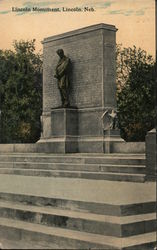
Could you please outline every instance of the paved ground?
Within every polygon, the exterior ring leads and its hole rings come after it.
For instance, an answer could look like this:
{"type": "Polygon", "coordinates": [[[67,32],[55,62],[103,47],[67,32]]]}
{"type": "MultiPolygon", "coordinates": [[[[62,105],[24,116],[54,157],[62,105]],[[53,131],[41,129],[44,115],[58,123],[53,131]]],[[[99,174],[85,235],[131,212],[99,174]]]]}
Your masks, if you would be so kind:
{"type": "Polygon", "coordinates": [[[0,175],[0,192],[4,192],[21,194],[25,194],[41,196],[48,197],[75,200],[96,202],[112,204],[127,204],[144,202],[155,201],[156,199],[156,182],[137,183],[127,182],[122,182],[99,180],[73,179],[66,178],[42,177],[25,176],[13,175],[5,175],[0,175]]]}

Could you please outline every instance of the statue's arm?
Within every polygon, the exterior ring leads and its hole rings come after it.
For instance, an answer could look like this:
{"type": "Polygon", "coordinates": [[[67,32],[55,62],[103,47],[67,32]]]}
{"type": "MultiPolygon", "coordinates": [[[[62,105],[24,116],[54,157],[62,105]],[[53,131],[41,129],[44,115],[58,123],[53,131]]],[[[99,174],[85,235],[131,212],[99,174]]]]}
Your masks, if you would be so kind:
{"type": "Polygon", "coordinates": [[[70,60],[71,59],[67,58],[66,59],[59,68],[58,72],[57,70],[56,72],[57,72],[59,77],[61,78],[62,76],[68,72],[70,64],[70,60]]]}
{"type": "Polygon", "coordinates": [[[58,72],[58,67],[56,67],[54,77],[58,79],[60,79],[60,74],[58,72]]]}

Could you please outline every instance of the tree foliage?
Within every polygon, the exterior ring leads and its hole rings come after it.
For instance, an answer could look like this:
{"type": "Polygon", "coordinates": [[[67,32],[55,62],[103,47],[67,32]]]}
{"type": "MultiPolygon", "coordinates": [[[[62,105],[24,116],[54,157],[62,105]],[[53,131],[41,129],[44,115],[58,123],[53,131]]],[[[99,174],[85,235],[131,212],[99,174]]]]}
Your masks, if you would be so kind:
{"type": "MultiPolygon", "coordinates": [[[[35,40],[27,41],[20,40],[19,42],[13,41],[14,51],[8,50],[0,50],[0,89],[1,129],[1,142],[34,142],[38,140],[40,136],[40,118],[42,106],[42,61],[40,53],[35,53],[35,40]]],[[[154,105],[155,101],[155,93],[154,89],[155,85],[154,64],[153,58],[140,48],[124,48],[120,45],[117,45],[117,100],[119,121],[122,137],[127,141],[143,141],[148,130],[152,129],[154,127],[155,115],[154,105]]]]}
{"type": "Polygon", "coordinates": [[[121,130],[122,137],[127,141],[144,141],[147,132],[154,127],[155,119],[155,111],[154,107],[155,101],[155,85],[154,62],[152,56],[148,55],[145,51],[140,48],[136,48],[136,45],[132,48],[123,48],[120,44],[117,47],[117,99],[119,122],[121,130]]]}
{"type": "Polygon", "coordinates": [[[27,41],[22,40],[18,42],[14,41],[13,45],[14,47],[14,51],[8,50],[0,50],[0,90],[1,98],[0,102],[1,106],[1,142],[34,142],[39,139],[40,133],[40,118],[42,102],[42,64],[41,55],[35,53],[35,40],[27,41]]]}

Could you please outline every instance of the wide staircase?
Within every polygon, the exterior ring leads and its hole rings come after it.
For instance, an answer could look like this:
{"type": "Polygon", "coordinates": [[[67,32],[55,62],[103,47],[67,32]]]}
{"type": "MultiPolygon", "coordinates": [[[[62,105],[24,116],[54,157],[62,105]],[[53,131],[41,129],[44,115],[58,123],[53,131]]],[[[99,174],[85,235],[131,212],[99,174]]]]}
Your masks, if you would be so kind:
{"type": "Polygon", "coordinates": [[[139,250],[148,249],[153,250],[156,244],[156,182],[146,182],[145,159],[145,154],[55,154],[33,153],[0,153],[0,242],[2,245],[2,249],[88,249],[126,249],[139,250]]]}
{"type": "Polygon", "coordinates": [[[6,154],[0,155],[0,174],[10,174],[30,176],[58,177],[79,178],[89,179],[106,180],[126,181],[137,182],[145,182],[145,154],[70,154],[66,155],[60,154],[37,154],[35,153],[31,154],[21,153],[19,154],[6,154]]]}

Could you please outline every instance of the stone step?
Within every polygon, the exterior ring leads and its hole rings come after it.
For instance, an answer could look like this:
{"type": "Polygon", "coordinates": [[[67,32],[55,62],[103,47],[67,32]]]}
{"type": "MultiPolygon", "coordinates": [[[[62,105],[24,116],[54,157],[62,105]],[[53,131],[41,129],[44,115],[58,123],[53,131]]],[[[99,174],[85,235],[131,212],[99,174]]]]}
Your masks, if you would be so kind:
{"type": "Polygon", "coordinates": [[[156,231],[156,213],[153,213],[128,216],[114,216],[104,215],[89,213],[79,212],[55,208],[47,207],[40,207],[29,205],[17,204],[13,202],[0,201],[0,218],[8,218],[39,224],[47,225],[47,226],[64,228],[72,230],[110,236],[123,237],[135,235],[145,233],[156,231]]]}
{"type": "Polygon", "coordinates": [[[144,202],[128,204],[117,204],[119,205],[94,202],[83,201],[75,200],[71,200],[48,197],[21,194],[9,193],[2,193],[1,191],[0,196],[0,201],[4,202],[5,201],[13,202],[17,204],[31,205],[38,206],[50,207],[52,208],[76,211],[87,213],[93,213],[105,215],[118,216],[123,216],[134,215],[152,213],[156,212],[156,202],[144,202]]]}
{"type": "MultiPolygon", "coordinates": [[[[55,243],[51,245],[51,248],[46,245],[42,242],[25,241],[25,242],[22,240],[15,241],[13,240],[6,239],[2,238],[4,239],[0,239],[0,245],[1,249],[21,249],[19,250],[24,249],[57,249],[58,246],[56,245],[55,244],[55,243]]],[[[59,249],[61,248],[58,248],[58,250],[59,249]]]]}
{"type": "Polygon", "coordinates": [[[9,174],[16,175],[33,176],[52,177],[72,178],[91,179],[98,180],[121,181],[140,182],[144,182],[145,180],[145,174],[124,173],[104,172],[97,172],[77,171],[57,170],[46,170],[30,169],[4,168],[0,168],[0,174],[9,174]]]}
{"type": "Polygon", "coordinates": [[[70,155],[62,155],[42,154],[1,154],[0,157],[0,162],[30,162],[51,163],[63,163],[84,164],[106,164],[127,165],[145,165],[145,156],[144,154],[138,155],[123,155],[119,154],[111,155],[113,154],[108,155],[102,154],[104,155],[95,155],[97,154],[89,155],[82,155],[78,154],[70,155]]]}
{"type": "Polygon", "coordinates": [[[104,164],[82,164],[62,163],[50,163],[30,162],[0,162],[0,169],[3,168],[9,168],[28,169],[55,170],[66,170],[75,171],[102,172],[110,172],[129,173],[145,173],[145,166],[143,165],[124,165],[104,164]]]}
{"type": "Polygon", "coordinates": [[[4,193],[0,193],[0,198],[1,200],[21,202],[25,204],[40,205],[48,206],[65,209],[70,209],[76,211],[92,212],[93,213],[111,215],[120,216],[133,215],[147,213],[152,213],[156,211],[156,203],[154,202],[150,202],[140,203],[130,204],[116,205],[100,203],[90,202],[86,202],[71,200],[60,199],[52,198],[37,196],[26,195],[22,194],[4,193]]]}
{"type": "Polygon", "coordinates": [[[142,183],[136,182],[125,182],[102,180],[97,180],[91,179],[52,177],[47,178],[39,176],[30,176],[18,175],[4,174],[0,174],[0,191],[3,192],[28,195],[58,198],[62,199],[92,202],[118,205],[151,202],[156,200],[156,182],[146,182],[142,183]]]}
{"type": "MultiPolygon", "coordinates": [[[[34,242],[28,241],[28,242],[20,240],[16,241],[7,239],[2,238],[4,239],[0,239],[0,247],[1,247],[0,249],[50,249],[50,248],[43,244],[38,242],[34,242]]],[[[57,245],[53,244],[52,248],[55,249],[57,248],[57,245]]]]}
{"type": "Polygon", "coordinates": [[[17,220],[13,220],[5,218],[1,218],[0,223],[0,240],[5,243],[4,239],[14,240],[16,242],[29,242],[35,245],[40,243],[41,247],[45,246],[46,248],[55,249],[59,248],[70,249],[87,249],[91,248],[98,249],[107,249],[105,250],[114,249],[131,249],[149,249],[155,245],[156,241],[156,232],[150,233],[146,233],[139,235],[128,237],[121,238],[109,236],[105,236],[97,234],[82,232],[54,227],[48,227],[44,225],[40,225],[26,222],[17,220]]]}
{"type": "Polygon", "coordinates": [[[124,157],[124,158],[128,157],[132,157],[145,158],[145,153],[67,153],[65,154],[61,153],[48,153],[30,152],[23,152],[23,153],[19,151],[20,152],[0,152],[0,156],[31,156],[36,157],[34,156],[44,157],[42,156],[49,157],[71,157],[75,158],[80,157],[93,157],[91,158],[98,157],[120,157],[120,158],[124,157]]]}

